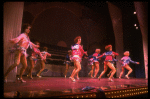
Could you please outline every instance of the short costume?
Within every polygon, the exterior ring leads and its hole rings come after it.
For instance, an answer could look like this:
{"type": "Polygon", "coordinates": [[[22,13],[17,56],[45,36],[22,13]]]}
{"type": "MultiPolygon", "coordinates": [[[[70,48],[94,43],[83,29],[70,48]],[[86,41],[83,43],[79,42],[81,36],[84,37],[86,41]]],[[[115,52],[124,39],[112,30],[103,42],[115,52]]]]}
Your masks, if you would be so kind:
{"type": "Polygon", "coordinates": [[[72,60],[75,60],[81,62],[81,59],[84,53],[84,51],[82,47],[80,46],[82,45],[76,44],[72,46],[71,45],[72,53],[72,60]]]}
{"type": "Polygon", "coordinates": [[[108,51],[104,53],[99,57],[107,56],[106,57],[104,63],[105,65],[109,62],[113,63],[114,62],[113,57],[118,56],[116,55],[120,55],[119,54],[112,51],[108,51]]]}
{"type": "Polygon", "coordinates": [[[99,58],[97,58],[101,55],[97,53],[94,53],[93,56],[93,62],[100,64],[99,63],[99,58]]]}
{"type": "Polygon", "coordinates": [[[32,54],[30,58],[31,59],[35,61],[39,60],[38,59],[38,55],[40,54],[40,50],[36,48],[33,48],[33,50],[32,54]]]}
{"type": "Polygon", "coordinates": [[[19,35],[19,36],[15,39],[19,41],[14,45],[14,47],[8,50],[11,52],[13,52],[17,50],[21,52],[21,54],[25,55],[27,57],[28,56],[26,52],[26,50],[30,45],[31,50],[32,49],[32,45],[29,43],[31,43],[29,37],[24,34],[26,33],[23,33],[19,35]],[[22,46],[25,42],[25,45],[27,42],[26,48],[21,46],[20,47],[20,43],[22,46]],[[23,38],[23,39],[22,40],[22,38],[23,38]]]}
{"type": "Polygon", "coordinates": [[[65,63],[69,65],[73,65],[72,60],[72,56],[70,54],[70,57],[67,53],[66,58],[66,59],[65,63]]]}
{"type": "Polygon", "coordinates": [[[125,56],[121,58],[121,66],[124,66],[130,63],[130,62],[136,64],[137,64],[137,62],[130,60],[132,59],[128,56],[125,56]]]}

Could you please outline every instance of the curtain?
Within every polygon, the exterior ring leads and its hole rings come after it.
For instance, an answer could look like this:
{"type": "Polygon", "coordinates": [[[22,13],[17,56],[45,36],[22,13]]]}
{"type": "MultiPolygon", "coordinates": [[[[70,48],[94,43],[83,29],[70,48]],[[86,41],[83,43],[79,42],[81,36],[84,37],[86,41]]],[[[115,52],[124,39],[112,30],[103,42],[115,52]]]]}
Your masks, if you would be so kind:
{"type": "MultiPolygon", "coordinates": [[[[3,16],[3,56],[4,62],[3,60],[4,74],[8,68],[12,63],[13,65],[14,59],[14,54],[9,53],[8,49],[14,45],[12,44],[11,43],[10,45],[9,40],[18,36],[21,32],[21,28],[22,22],[23,12],[24,2],[5,2],[3,8],[4,9],[3,16]]],[[[14,82],[16,80],[17,68],[17,66],[13,71],[12,70],[8,76],[7,81],[10,82],[14,82]]]]}

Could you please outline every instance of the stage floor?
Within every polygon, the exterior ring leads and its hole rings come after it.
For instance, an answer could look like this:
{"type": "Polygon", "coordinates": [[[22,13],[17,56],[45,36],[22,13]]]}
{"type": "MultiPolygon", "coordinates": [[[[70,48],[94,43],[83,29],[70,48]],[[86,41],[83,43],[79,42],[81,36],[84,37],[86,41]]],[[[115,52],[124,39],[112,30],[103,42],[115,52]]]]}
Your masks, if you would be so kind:
{"type": "Polygon", "coordinates": [[[82,89],[84,87],[89,86],[97,88],[101,88],[103,90],[109,89],[110,90],[114,90],[120,88],[125,88],[122,86],[131,85],[146,84],[148,87],[148,80],[144,79],[136,79],[138,78],[127,79],[121,78],[123,79],[113,78],[114,82],[112,82],[108,81],[108,78],[101,78],[101,80],[91,78],[87,77],[80,77],[80,79],[75,82],[72,82],[69,78],[61,77],[44,77],[40,78],[36,77],[33,77],[33,79],[30,79],[26,77],[23,77],[26,82],[27,83],[22,83],[19,81],[18,81],[14,83],[10,82],[4,83],[4,92],[19,91],[38,91],[42,90],[57,91],[62,91],[68,89],[82,89]],[[114,87],[117,86],[119,87],[114,87]]]}

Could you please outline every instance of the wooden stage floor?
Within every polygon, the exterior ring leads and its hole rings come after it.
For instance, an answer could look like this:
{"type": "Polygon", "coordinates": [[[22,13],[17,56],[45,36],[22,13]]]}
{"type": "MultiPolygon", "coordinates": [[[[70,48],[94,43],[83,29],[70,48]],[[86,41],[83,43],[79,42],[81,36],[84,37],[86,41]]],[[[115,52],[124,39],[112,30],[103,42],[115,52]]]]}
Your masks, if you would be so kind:
{"type": "MultiPolygon", "coordinates": [[[[73,90],[77,89],[81,89],[80,90],[85,87],[88,86],[95,88],[100,88],[104,91],[116,90],[120,89],[124,89],[128,87],[137,86],[142,86],[140,85],[148,86],[148,80],[144,79],[136,79],[138,78],[127,79],[121,78],[123,79],[116,78],[112,79],[115,81],[113,82],[108,81],[108,78],[101,78],[101,80],[91,78],[87,77],[80,77],[80,79],[75,82],[72,82],[69,78],[59,77],[44,77],[40,78],[36,77],[33,77],[33,79],[30,79],[26,77],[23,77],[26,82],[27,83],[22,83],[18,81],[17,81],[14,83],[10,82],[4,83],[4,88],[3,86],[4,92],[4,93],[15,92],[17,91],[18,92],[38,91],[45,90],[53,92],[58,91],[67,91],[71,90],[73,93],[73,90]]],[[[4,94],[5,97],[8,94],[4,94]]]]}

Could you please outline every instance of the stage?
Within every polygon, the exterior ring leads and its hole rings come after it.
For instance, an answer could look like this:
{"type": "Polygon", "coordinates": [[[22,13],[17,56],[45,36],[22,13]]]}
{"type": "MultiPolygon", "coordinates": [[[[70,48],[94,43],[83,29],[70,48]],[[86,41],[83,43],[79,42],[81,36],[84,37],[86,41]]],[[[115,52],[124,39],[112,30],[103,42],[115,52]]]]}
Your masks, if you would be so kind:
{"type": "Polygon", "coordinates": [[[121,78],[123,79],[113,78],[114,82],[112,82],[108,81],[108,78],[101,78],[100,80],[91,78],[89,77],[80,77],[80,79],[75,82],[72,82],[69,78],[61,77],[44,77],[40,78],[36,77],[33,77],[33,79],[30,79],[26,77],[23,77],[26,82],[27,83],[22,83],[18,81],[17,81],[13,83],[12,82],[4,83],[4,97],[11,97],[30,98],[50,97],[57,98],[97,98],[103,96],[101,97],[112,98],[118,98],[125,97],[134,96],[142,94],[147,94],[148,92],[148,80],[144,79],[140,79],[134,78],[129,79],[121,78]],[[116,96],[115,94],[116,92],[116,96]]]}

